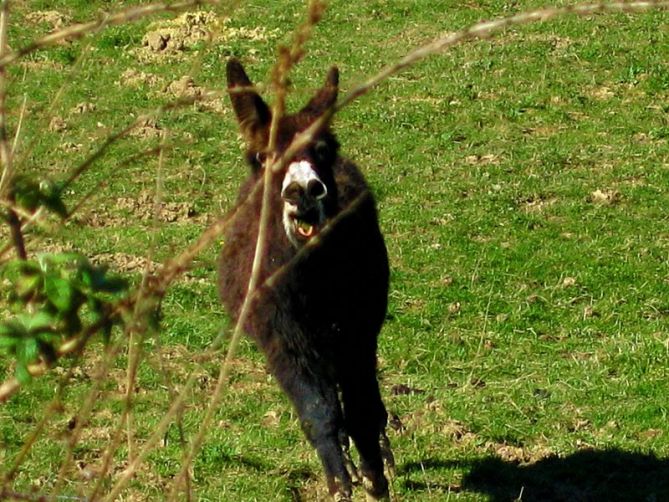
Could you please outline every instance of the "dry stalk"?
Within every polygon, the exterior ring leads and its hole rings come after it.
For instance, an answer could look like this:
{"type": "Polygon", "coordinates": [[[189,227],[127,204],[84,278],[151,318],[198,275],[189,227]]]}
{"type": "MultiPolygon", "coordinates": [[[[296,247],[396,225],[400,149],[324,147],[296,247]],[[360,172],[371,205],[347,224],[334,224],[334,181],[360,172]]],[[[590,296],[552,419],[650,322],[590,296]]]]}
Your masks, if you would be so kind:
{"type": "MultiPolygon", "coordinates": [[[[560,8],[543,9],[489,22],[477,24],[468,29],[441,38],[410,53],[396,64],[388,66],[379,73],[351,91],[331,110],[304,132],[296,137],[288,151],[274,162],[273,168],[266,170],[276,172],[287,159],[306,144],[328,121],[334,113],[364,94],[390,76],[426,57],[464,41],[492,36],[496,32],[512,26],[537,21],[543,21],[560,15],[569,14],[589,15],[598,12],[618,11],[631,12],[653,8],[669,8],[669,2],[661,1],[640,2],[627,2],[587,4],[560,8]]],[[[203,249],[211,244],[227,225],[229,218],[218,221],[202,234],[199,240],[178,257],[169,261],[160,275],[149,282],[149,290],[156,295],[161,295],[176,276],[183,272],[195,256],[203,249]]],[[[191,373],[182,391],[175,400],[161,422],[109,493],[107,500],[114,500],[170,424],[172,419],[183,405],[185,396],[192,386],[195,377],[191,373]]],[[[220,382],[225,383],[230,360],[234,353],[243,321],[241,313],[240,318],[235,329],[226,358],[222,366],[220,382]]],[[[208,411],[215,408],[218,403],[223,384],[214,393],[208,411]]],[[[184,464],[185,468],[189,467],[201,439],[196,438],[193,444],[192,453],[184,464]]],[[[283,268],[268,279],[266,284],[270,287],[287,268],[283,268]]],[[[314,244],[303,247],[305,253],[315,246],[319,244],[321,240],[314,240],[314,244]]],[[[0,65],[8,65],[8,60],[0,58],[0,65]]],[[[254,191],[264,184],[266,189],[270,186],[260,182],[254,191]]],[[[205,431],[206,418],[200,430],[205,431]]],[[[255,292],[257,288],[249,288],[249,293],[255,292]]],[[[4,394],[0,389],[0,402],[4,394]]],[[[245,306],[251,295],[247,294],[245,306]]],[[[295,258],[302,257],[302,250],[295,258]]],[[[292,266],[293,261],[286,266],[292,266]]]]}
{"type": "Polygon", "coordinates": [[[266,250],[268,229],[271,221],[271,202],[273,186],[272,182],[275,171],[273,164],[276,159],[277,143],[280,122],[285,113],[285,102],[287,94],[288,74],[293,66],[303,57],[305,44],[309,39],[316,23],[320,21],[325,8],[324,3],[319,0],[309,0],[307,19],[296,30],[291,48],[279,47],[277,62],[274,66],[272,80],[275,96],[267,150],[271,155],[263,176],[263,192],[258,232],[248,287],[232,336],[225,359],[220,367],[219,377],[198,432],[191,443],[191,447],[182,464],[179,474],[175,477],[170,496],[170,500],[176,500],[182,483],[187,477],[193,459],[200,449],[219,404],[228,381],[231,363],[235,356],[237,347],[250,312],[251,301],[257,288],[261,271],[261,264],[266,250]]]}
{"type": "MultiPolygon", "coordinates": [[[[105,318],[90,326],[81,334],[71,338],[62,343],[55,351],[54,356],[55,360],[74,355],[78,356],[85,347],[92,336],[96,334],[106,325],[109,320],[126,311],[132,306],[132,301],[125,299],[118,302],[108,313],[105,318]]],[[[11,377],[3,382],[0,386],[0,404],[4,403],[15,393],[19,390],[21,384],[16,377],[11,377]]],[[[46,373],[52,365],[44,360],[28,365],[27,369],[29,374],[34,378],[41,376],[46,373]]]]}
{"type": "Polygon", "coordinates": [[[539,9],[489,21],[480,22],[462,30],[447,34],[433,41],[410,52],[396,63],[387,66],[378,73],[353,89],[337,103],[336,112],[368,92],[382,81],[429,56],[443,51],[460,43],[472,40],[489,38],[495,34],[510,27],[549,20],[557,17],[571,14],[582,16],[586,16],[598,13],[615,12],[624,12],[631,13],[653,9],[669,9],[669,1],[656,0],[638,1],[600,2],[539,9]]]}
{"type": "Polygon", "coordinates": [[[17,125],[13,142],[11,152],[12,156],[16,155],[18,144],[18,140],[19,140],[26,109],[27,103],[27,94],[24,94],[23,102],[21,108],[17,125]]]}
{"type": "MultiPolygon", "coordinates": [[[[149,278],[148,290],[157,297],[162,297],[173,280],[186,270],[188,266],[197,255],[212,244],[222,233],[232,220],[237,217],[240,208],[249,203],[256,195],[263,184],[258,181],[246,200],[232,213],[220,219],[212,225],[202,234],[198,240],[178,256],[168,261],[163,267],[159,275],[149,278]]],[[[196,375],[194,371],[189,375],[180,392],[173,401],[163,418],[143,445],[132,463],[131,462],[107,495],[104,500],[114,501],[125,486],[133,476],[139,466],[153,449],[164,434],[174,418],[179,415],[187,395],[191,390],[196,379],[196,375]]],[[[101,480],[93,493],[96,497],[101,488],[101,480]]],[[[92,494],[91,500],[97,500],[92,494]]],[[[207,352],[213,352],[212,348],[207,352]]]]}
{"type": "MultiPolygon", "coordinates": [[[[6,67],[0,68],[0,162],[2,165],[2,174],[0,178],[0,199],[4,198],[5,191],[6,191],[12,176],[11,150],[8,137],[7,128],[7,112],[6,108],[7,86],[7,76],[6,67]]],[[[9,0],[2,0],[0,4],[0,59],[6,55],[8,50],[7,41],[7,35],[9,20],[9,0]]]]}
{"type": "MultiPolygon", "coordinates": [[[[52,490],[50,495],[53,499],[57,499],[61,489],[66,481],[66,475],[74,457],[74,451],[90,415],[99,398],[100,389],[106,381],[106,377],[112,363],[119,352],[121,347],[121,341],[120,337],[115,343],[111,344],[106,348],[104,357],[98,367],[94,378],[94,382],[86,397],[74,416],[76,417],[75,426],[70,432],[66,447],[66,451],[57,476],[56,482],[52,490]]],[[[63,380],[63,388],[68,381],[63,380]]],[[[72,365],[69,372],[76,366],[72,365]]]]}
{"type": "MultiPolygon", "coordinates": [[[[13,159],[12,150],[10,146],[7,128],[7,112],[6,105],[7,77],[6,68],[2,67],[0,71],[0,163],[2,167],[2,174],[0,178],[0,201],[6,197],[10,205],[14,205],[14,197],[9,188],[13,175],[13,159]]],[[[14,209],[10,207],[7,214],[7,221],[10,228],[11,239],[19,259],[25,260],[27,256],[24,238],[19,217],[14,209]]],[[[3,0],[0,4],[0,58],[6,54],[8,49],[7,36],[9,21],[9,0],[3,0]]]]}
{"type": "Polygon", "coordinates": [[[63,377],[57,386],[55,395],[47,407],[43,416],[31,432],[9,468],[2,476],[1,487],[0,491],[7,489],[7,485],[13,480],[17,473],[18,469],[25,459],[33,445],[34,445],[47,424],[55,414],[61,410],[61,403],[64,393],[67,381],[71,378],[74,367],[74,364],[63,377]]]}

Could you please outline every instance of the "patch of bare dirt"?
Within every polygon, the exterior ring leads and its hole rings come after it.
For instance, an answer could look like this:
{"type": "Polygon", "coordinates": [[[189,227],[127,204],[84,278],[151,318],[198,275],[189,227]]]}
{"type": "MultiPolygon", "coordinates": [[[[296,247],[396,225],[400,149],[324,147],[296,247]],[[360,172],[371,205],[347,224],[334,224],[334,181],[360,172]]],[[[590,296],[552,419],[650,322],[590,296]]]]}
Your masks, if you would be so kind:
{"type": "Polygon", "coordinates": [[[452,439],[453,441],[461,443],[471,443],[477,438],[476,434],[467,428],[465,424],[457,420],[448,419],[442,425],[440,433],[452,439]]]}
{"type": "Polygon", "coordinates": [[[64,65],[61,63],[49,60],[22,60],[18,62],[21,67],[29,71],[40,71],[44,70],[57,71],[61,71],[64,69],[64,65]]]}
{"type": "Polygon", "coordinates": [[[134,216],[145,221],[153,219],[156,208],[158,212],[157,216],[160,221],[167,222],[176,222],[188,220],[196,215],[193,204],[189,202],[161,202],[157,209],[155,206],[153,193],[145,191],[140,193],[138,197],[122,197],[117,199],[117,207],[129,211],[134,216]]]}
{"type": "Polygon", "coordinates": [[[495,165],[499,164],[500,159],[498,155],[490,154],[481,155],[475,154],[477,155],[470,155],[465,158],[465,162],[470,165],[495,165]]]}
{"type": "Polygon", "coordinates": [[[49,124],[48,128],[50,132],[61,132],[65,131],[68,127],[67,122],[63,118],[58,116],[54,116],[51,120],[49,124]]]}
{"type": "Polygon", "coordinates": [[[66,152],[76,152],[81,151],[83,147],[83,143],[76,143],[69,141],[65,141],[67,142],[62,143],[59,145],[62,150],[66,152]]]}
{"type": "Polygon", "coordinates": [[[571,38],[552,34],[532,33],[518,32],[510,31],[509,33],[499,38],[504,42],[516,44],[520,42],[541,42],[549,44],[551,51],[562,52],[570,48],[575,43],[571,38]]]}
{"type": "Polygon", "coordinates": [[[103,207],[93,209],[86,213],[75,216],[74,221],[78,223],[94,227],[110,227],[124,225],[128,219],[127,215],[118,214],[118,210],[130,213],[130,216],[136,220],[145,221],[152,221],[157,210],[158,221],[166,223],[177,223],[191,220],[197,216],[194,206],[191,202],[162,202],[156,207],[153,192],[143,191],[136,197],[121,197],[117,199],[114,210],[103,207]]]}
{"type": "Polygon", "coordinates": [[[226,103],[223,97],[215,97],[209,96],[205,88],[197,85],[191,76],[186,75],[168,84],[164,92],[177,98],[193,98],[200,109],[207,109],[219,113],[223,113],[227,110],[226,103]]]}
{"type": "Polygon", "coordinates": [[[561,126],[554,126],[540,125],[533,127],[527,127],[522,130],[524,134],[542,138],[545,138],[553,136],[561,132],[565,128],[561,126]]]}
{"type": "Polygon", "coordinates": [[[108,265],[112,270],[120,272],[143,272],[147,270],[153,274],[160,268],[160,264],[150,260],[146,257],[117,252],[118,253],[102,253],[91,257],[91,261],[97,265],[108,265]]]}
{"type": "Polygon", "coordinates": [[[187,12],[173,19],[151,23],[142,40],[142,47],[136,50],[139,57],[145,60],[153,60],[177,56],[187,50],[194,48],[199,42],[236,40],[243,39],[257,41],[268,41],[278,36],[278,30],[268,30],[263,27],[248,28],[242,27],[238,28],[230,26],[231,20],[226,17],[222,17],[213,12],[187,12]]]}
{"type": "Polygon", "coordinates": [[[81,102],[76,105],[70,110],[70,114],[83,114],[91,112],[96,110],[98,106],[91,102],[81,102]]]}
{"type": "Polygon", "coordinates": [[[47,24],[54,30],[62,28],[71,23],[71,18],[67,15],[55,10],[44,10],[42,11],[35,11],[27,14],[26,19],[28,22],[36,24],[47,24]]]}
{"type": "Polygon", "coordinates": [[[138,125],[131,130],[129,134],[132,137],[138,138],[144,140],[156,139],[160,137],[163,131],[162,127],[160,125],[155,119],[151,118],[147,118],[138,125]]]}
{"type": "Polygon", "coordinates": [[[593,99],[600,101],[605,101],[610,99],[615,96],[615,91],[610,88],[610,87],[602,85],[603,86],[597,86],[591,88],[586,91],[587,96],[593,99]]]}
{"type": "Polygon", "coordinates": [[[557,198],[553,197],[531,196],[523,200],[520,205],[523,212],[534,214],[539,213],[543,213],[546,209],[557,203],[557,198]]]}
{"type": "Polygon", "coordinates": [[[537,462],[555,454],[547,448],[540,446],[530,448],[511,445],[504,443],[487,442],[484,448],[506,462],[520,464],[528,464],[537,462]]]}
{"type": "Polygon", "coordinates": [[[221,24],[221,20],[214,12],[187,12],[172,20],[156,22],[151,25],[142,40],[142,45],[152,52],[159,52],[166,51],[170,52],[181,51],[194,46],[197,42],[211,40],[214,32],[218,30],[221,24]]]}
{"type": "Polygon", "coordinates": [[[148,73],[134,69],[126,69],[115,84],[121,86],[135,88],[143,86],[156,87],[162,82],[162,79],[154,74],[148,73]]]}
{"type": "Polygon", "coordinates": [[[621,193],[616,190],[605,190],[597,189],[591,193],[589,197],[589,201],[594,204],[603,205],[613,205],[619,203],[622,197],[621,193]]]}

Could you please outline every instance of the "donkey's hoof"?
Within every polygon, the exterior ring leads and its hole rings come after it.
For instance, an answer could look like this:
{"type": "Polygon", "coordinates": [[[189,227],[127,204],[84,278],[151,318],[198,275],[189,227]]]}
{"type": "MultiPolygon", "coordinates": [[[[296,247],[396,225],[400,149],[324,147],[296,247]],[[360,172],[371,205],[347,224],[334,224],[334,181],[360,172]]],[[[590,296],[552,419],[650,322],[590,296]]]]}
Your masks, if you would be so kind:
{"type": "Polygon", "coordinates": [[[384,462],[386,468],[391,478],[395,476],[395,462],[394,455],[391,448],[390,442],[385,432],[382,432],[380,440],[380,445],[381,455],[384,462]]]}
{"type": "Polygon", "coordinates": [[[349,494],[344,493],[340,492],[338,492],[334,494],[333,498],[335,502],[352,502],[351,495],[349,494]]]}
{"type": "Polygon", "coordinates": [[[351,482],[355,485],[359,484],[361,481],[361,477],[359,472],[355,464],[351,458],[350,455],[345,453],[344,462],[347,470],[351,478],[351,482]]]}
{"type": "Polygon", "coordinates": [[[366,496],[367,502],[389,501],[388,483],[383,474],[375,476],[375,479],[372,479],[366,475],[363,475],[363,485],[366,491],[366,496]]]}

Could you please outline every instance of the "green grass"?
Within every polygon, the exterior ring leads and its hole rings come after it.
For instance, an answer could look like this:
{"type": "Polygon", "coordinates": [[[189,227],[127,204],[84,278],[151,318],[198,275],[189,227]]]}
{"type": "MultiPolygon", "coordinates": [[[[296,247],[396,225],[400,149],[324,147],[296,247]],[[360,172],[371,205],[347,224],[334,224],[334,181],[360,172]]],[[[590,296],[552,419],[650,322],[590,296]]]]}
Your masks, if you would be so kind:
{"type": "MultiPolygon", "coordinates": [[[[663,500],[669,497],[669,434],[667,419],[669,332],[669,159],[669,14],[573,16],[508,31],[490,40],[463,45],[411,67],[340,113],[334,124],[345,153],[361,166],[376,192],[392,266],[389,314],[380,342],[380,372],[383,395],[396,427],[390,432],[399,468],[392,490],[400,500],[524,500],[663,500]],[[613,201],[596,201],[597,190],[614,195],[613,201]],[[408,394],[393,392],[400,384],[414,390],[408,394]]],[[[9,124],[16,125],[24,95],[27,103],[19,150],[20,170],[59,179],[137,116],[174,98],[163,90],[171,81],[190,74],[201,87],[224,89],[224,62],[231,54],[242,58],[254,81],[267,81],[277,42],[289,40],[291,30],[303,17],[303,2],[251,0],[230,13],[232,27],[264,28],[266,40],[238,38],[195,47],[169,60],[139,61],[135,54],[149,21],[108,29],[95,36],[34,54],[10,70],[9,124]],[[132,86],[117,84],[128,68],[153,74],[158,81],[132,86]],[[53,115],[66,120],[65,131],[48,130],[53,115]],[[95,103],[95,110],[79,114],[71,110],[81,102],[95,103]],[[61,85],[63,97],[51,103],[61,85]]],[[[198,500],[313,500],[325,494],[318,461],[302,435],[288,403],[264,369],[262,357],[247,339],[240,348],[233,377],[192,473],[198,500]]],[[[321,83],[330,64],[340,66],[343,91],[440,33],[545,4],[536,2],[377,1],[332,3],[293,76],[295,108],[321,83]]],[[[214,288],[216,248],[199,256],[189,278],[174,285],[163,303],[162,330],[147,340],[133,415],[140,445],[163,416],[172,398],[167,389],[195,371],[199,378],[182,419],[187,439],[196,434],[221,361],[198,359],[227,322],[214,288]]],[[[165,260],[194,241],[212,219],[230,208],[245,172],[235,124],[226,99],[221,112],[193,107],[166,113],[157,120],[175,145],[162,165],[163,198],[170,202],[192,206],[197,216],[161,223],[154,261],[165,260]]],[[[159,163],[154,156],[123,166],[124,159],[156,145],[159,139],[130,137],[117,142],[67,193],[69,205],[95,190],[80,213],[98,215],[99,226],[76,221],[38,232],[48,246],[74,248],[90,256],[108,253],[143,258],[151,241],[151,219],[115,204],[118,197],[133,198],[155,189],[159,163]]],[[[62,407],[21,466],[14,490],[50,494],[68,437],[68,424],[86,395],[103,346],[95,344],[66,393],[62,407]]],[[[80,443],[63,494],[89,493],[92,484],[83,471],[96,468],[122,409],[126,359],[122,356],[111,371],[80,443]]],[[[0,465],[8,465],[42,415],[60,378],[54,372],[31,383],[0,409],[0,465]]],[[[163,499],[183,453],[175,424],[128,489],[136,500],[163,499]]],[[[31,10],[59,8],[76,22],[96,18],[98,11],[141,2],[30,2],[31,10]]],[[[49,28],[24,21],[28,3],[16,4],[9,42],[15,49],[49,28]]],[[[128,449],[117,451],[110,485],[124,466],[128,449]]],[[[0,375],[11,376],[11,365],[0,360],[0,375]]]]}

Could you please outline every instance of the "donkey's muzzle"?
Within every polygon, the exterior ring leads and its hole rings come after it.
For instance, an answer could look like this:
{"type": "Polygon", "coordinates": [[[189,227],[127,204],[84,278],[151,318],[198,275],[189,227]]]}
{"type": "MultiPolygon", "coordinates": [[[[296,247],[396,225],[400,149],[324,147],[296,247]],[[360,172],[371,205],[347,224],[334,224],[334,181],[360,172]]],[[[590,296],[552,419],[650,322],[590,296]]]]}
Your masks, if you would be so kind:
{"type": "Polygon", "coordinates": [[[282,198],[287,202],[297,207],[313,205],[314,202],[319,201],[327,195],[327,187],[320,180],[312,178],[306,184],[306,186],[297,181],[293,181],[284,188],[282,192],[282,198]]]}

